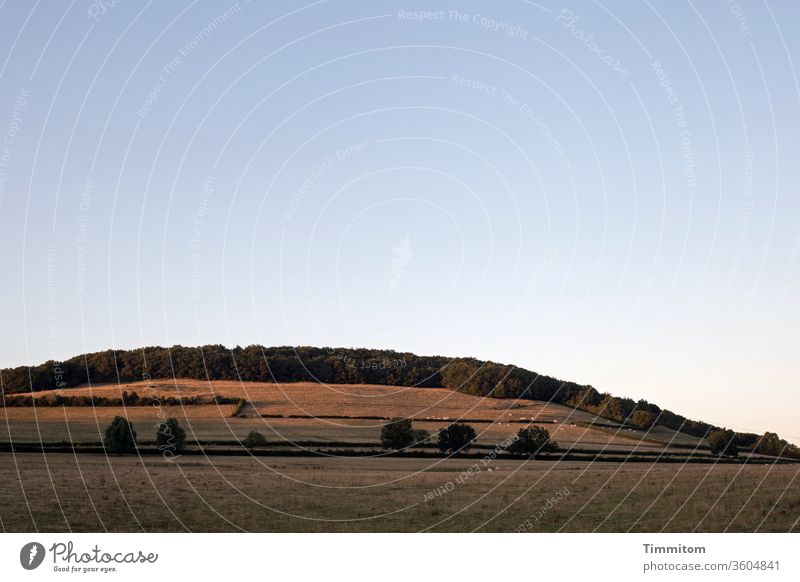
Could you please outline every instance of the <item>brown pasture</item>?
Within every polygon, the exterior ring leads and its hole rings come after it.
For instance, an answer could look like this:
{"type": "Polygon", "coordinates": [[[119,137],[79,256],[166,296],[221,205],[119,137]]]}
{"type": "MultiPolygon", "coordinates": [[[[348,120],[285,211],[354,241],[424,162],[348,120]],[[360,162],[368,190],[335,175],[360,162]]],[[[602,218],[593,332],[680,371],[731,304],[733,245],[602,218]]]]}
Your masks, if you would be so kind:
{"type": "Polygon", "coordinates": [[[445,419],[483,420],[474,424],[480,444],[498,444],[525,425],[519,422],[533,420],[549,429],[555,442],[564,448],[661,450],[674,444],[696,446],[700,440],[659,426],[642,441],[642,433],[620,427],[614,423],[565,406],[534,401],[512,401],[471,396],[444,389],[365,385],[328,385],[309,383],[274,384],[179,379],[74,388],[62,391],[63,395],[76,396],[90,395],[119,398],[124,390],[157,399],[154,406],[100,407],[63,407],[7,408],[0,411],[0,441],[23,442],[96,442],[102,440],[103,431],[114,416],[123,415],[133,422],[140,439],[150,440],[160,419],[175,416],[186,429],[190,440],[236,440],[255,430],[275,441],[378,442],[383,420],[333,417],[411,417],[416,428],[434,432],[446,424],[445,419]],[[234,405],[210,405],[162,406],[160,401],[167,397],[210,396],[214,394],[245,399],[253,405],[245,408],[243,417],[232,418],[234,405]],[[596,430],[585,426],[592,421],[614,426],[605,430],[596,430]],[[261,415],[302,416],[306,418],[265,418],[261,415]]]}
{"type": "Polygon", "coordinates": [[[531,461],[480,461],[473,459],[217,457],[185,456],[171,462],[159,457],[1,453],[0,472],[8,478],[0,493],[0,522],[4,531],[310,531],[314,532],[429,531],[657,532],[800,531],[800,490],[797,465],[672,465],[637,463],[590,463],[531,461]],[[467,473],[477,463],[481,470],[467,473]]]}

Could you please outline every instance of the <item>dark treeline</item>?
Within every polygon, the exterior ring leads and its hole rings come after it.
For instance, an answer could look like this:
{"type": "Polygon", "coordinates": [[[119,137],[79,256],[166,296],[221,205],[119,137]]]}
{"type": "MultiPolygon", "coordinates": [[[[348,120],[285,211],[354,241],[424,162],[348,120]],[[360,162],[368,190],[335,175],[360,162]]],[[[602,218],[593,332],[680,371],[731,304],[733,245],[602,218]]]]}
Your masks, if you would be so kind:
{"type": "Polygon", "coordinates": [[[330,383],[362,383],[430,387],[441,387],[440,370],[451,360],[441,357],[424,357],[388,351],[292,347],[265,348],[258,346],[229,349],[218,344],[199,347],[149,347],[133,350],[111,350],[78,356],[62,362],[50,361],[34,367],[20,367],[0,370],[4,394],[67,388],[88,384],[131,382],[154,379],[189,378],[200,380],[225,380],[294,382],[315,381],[330,383]]]}
{"type": "MultiPolygon", "coordinates": [[[[252,346],[229,349],[220,344],[198,347],[150,347],[134,350],[111,350],[78,356],[62,362],[51,361],[35,367],[20,367],[0,370],[0,378],[4,396],[92,384],[140,381],[154,379],[190,378],[198,380],[231,380],[273,382],[319,382],[335,384],[359,383],[424,387],[443,387],[472,395],[539,400],[562,404],[642,429],[657,424],[698,437],[706,437],[709,432],[718,428],[704,422],[694,421],[643,400],[636,401],[599,392],[591,386],[564,381],[513,366],[467,358],[449,358],[438,356],[422,356],[385,350],[297,347],[272,347],[252,346]]],[[[741,447],[755,446],[759,439],[758,434],[737,434],[741,447]]]]}
{"type": "Polygon", "coordinates": [[[180,397],[166,396],[140,396],[134,391],[130,395],[125,391],[121,398],[115,398],[87,395],[76,396],[59,394],[49,394],[45,396],[35,397],[28,395],[7,395],[0,402],[0,406],[11,407],[59,407],[63,406],[72,407],[91,406],[100,407],[143,406],[171,406],[209,404],[236,404],[240,402],[239,398],[216,395],[212,397],[204,396],[184,396],[180,397]]]}

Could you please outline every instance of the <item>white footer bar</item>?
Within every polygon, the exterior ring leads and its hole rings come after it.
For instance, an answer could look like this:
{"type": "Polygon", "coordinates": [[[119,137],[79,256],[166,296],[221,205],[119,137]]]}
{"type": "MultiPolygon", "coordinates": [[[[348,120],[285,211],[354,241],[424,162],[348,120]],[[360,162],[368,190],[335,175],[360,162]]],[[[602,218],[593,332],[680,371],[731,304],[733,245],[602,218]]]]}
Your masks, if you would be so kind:
{"type": "Polygon", "coordinates": [[[178,580],[234,580],[237,575],[268,580],[396,581],[427,580],[539,580],[553,576],[561,580],[689,580],[800,580],[797,554],[800,537],[790,534],[39,534],[0,534],[0,570],[2,580],[142,580],[168,576],[178,580]]]}

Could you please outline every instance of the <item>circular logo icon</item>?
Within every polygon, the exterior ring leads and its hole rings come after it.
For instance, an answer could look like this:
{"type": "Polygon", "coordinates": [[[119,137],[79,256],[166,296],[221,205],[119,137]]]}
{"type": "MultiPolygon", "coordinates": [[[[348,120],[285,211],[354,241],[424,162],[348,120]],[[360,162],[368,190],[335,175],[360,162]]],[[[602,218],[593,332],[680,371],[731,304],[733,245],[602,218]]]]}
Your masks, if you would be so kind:
{"type": "Polygon", "coordinates": [[[45,557],[45,549],[43,545],[37,542],[30,542],[23,546],[20,552],[20,562],[23,568],[27,570],[33,570],[40,566],[45,557]]]}

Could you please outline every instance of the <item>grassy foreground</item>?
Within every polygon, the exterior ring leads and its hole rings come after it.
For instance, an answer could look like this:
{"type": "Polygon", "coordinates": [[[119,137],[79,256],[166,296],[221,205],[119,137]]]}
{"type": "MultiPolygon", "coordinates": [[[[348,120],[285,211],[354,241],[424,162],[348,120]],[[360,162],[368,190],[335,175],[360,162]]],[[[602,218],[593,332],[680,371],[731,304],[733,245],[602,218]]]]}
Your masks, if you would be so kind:
{"type": "Polygon", "coordinates": [[[779,532],[800,531],[800,482],[797,465],[680,465],[514,461],[477,462],[481,470],[469,472],[475,459],[319,458],[184,457],[170,463],[159,457],[0,453],[0,473],[8,477],[0,495],[0,524],[4,531],[331,531],[360,532],[383,531],[556,531],[779,532]]]}

